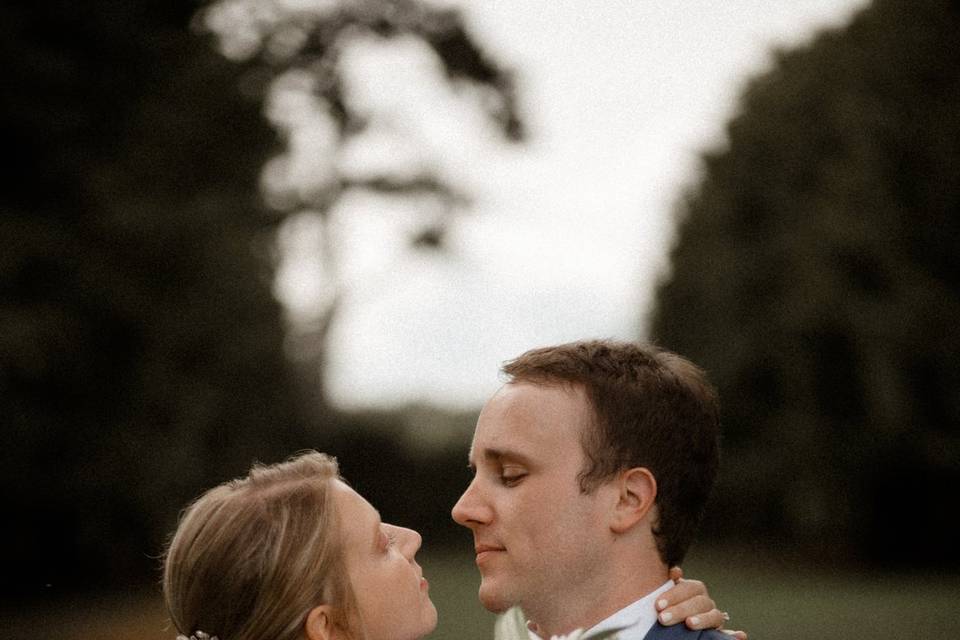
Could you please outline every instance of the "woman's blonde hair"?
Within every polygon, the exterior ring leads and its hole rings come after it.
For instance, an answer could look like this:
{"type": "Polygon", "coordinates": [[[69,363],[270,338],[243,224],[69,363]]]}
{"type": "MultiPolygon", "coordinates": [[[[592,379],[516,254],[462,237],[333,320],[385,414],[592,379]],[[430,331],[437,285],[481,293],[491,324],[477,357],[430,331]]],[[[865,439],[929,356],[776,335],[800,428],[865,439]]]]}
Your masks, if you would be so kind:
{"type": "Polygon", "coordinates": [[[320,604],[331,604],[336,612],[334,622],[346,629],[356,606],[346,574],[337,517],[330,488],[332,480],[339,479],[336,458],[310,450],[273,466],[255,465],[246,477],[232,480],[207,491],[186,509],[164,557],[163,588],[167,609],[178,632],[187,636],[201,631],[224,640],[301,640],[308,611],[320,604]]]}

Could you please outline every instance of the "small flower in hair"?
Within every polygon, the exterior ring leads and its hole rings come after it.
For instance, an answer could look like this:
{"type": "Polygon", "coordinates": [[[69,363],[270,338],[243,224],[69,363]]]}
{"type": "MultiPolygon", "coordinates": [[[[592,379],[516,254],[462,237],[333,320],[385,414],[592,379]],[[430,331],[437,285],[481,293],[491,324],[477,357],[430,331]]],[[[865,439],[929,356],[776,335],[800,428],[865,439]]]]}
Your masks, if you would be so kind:
{"type": "Polygon", "coordinates": [[[181,634],[176,637],[176,640],[219,640],[217,636],[212,636],[200,630],[196,630],[189,637],[181,634]]]}

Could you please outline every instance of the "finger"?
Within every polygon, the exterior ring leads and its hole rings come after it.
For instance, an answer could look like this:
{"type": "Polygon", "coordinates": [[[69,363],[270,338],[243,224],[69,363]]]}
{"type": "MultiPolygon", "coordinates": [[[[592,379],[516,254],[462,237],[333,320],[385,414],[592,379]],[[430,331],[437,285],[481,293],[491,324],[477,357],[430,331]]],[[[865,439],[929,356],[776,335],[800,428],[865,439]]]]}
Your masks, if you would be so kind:
{"type": "Polygon", "coordinates": [[[714,608],[707,612],[694,614],[685,618],[686,626],[691,629],[698,630],[714,628],[721,628],[725,622],[730,618],[726,613],[714,608]]]}
{"type": "Polygon", "coordinates": [[[719,626],[723,619],[722,614],[715,607],[714,601],[707,595],[699,594],[683,600],[665,608],[660,613],[658,619],[664,624],[673,624],[680,621],[687,620],[687,627],[699,629],[719,626]],[[705,624],[698,626],[692,626],[688,618],[697,617],[705,619],[705,624]]]}
{"type": "Polygon", "coordinates": [[[683,579],[683,572],[682,568],[676,566],[669,569],[669,579],[676,583],[683,579]]]}
{"type": "MultiPolygon", "coordinates": [[[[656,603],[656,607],[658,611],[662,611],[668,607],[676,605],[697,596],[708,596],[705,584],[698,580],[682,580],[666,591],[659,597],[656,603]]],[[[705,613],[715,607],[715,603],[711,600],[709,606],[701,609],[696,609],[688,612],[686,615],[692,615],[696,613],[705,613]]]]}
{"type": "Polygon", "coordinates": [[[719,629],[724,633],[738,640],[748,640],[748,635],[745,631],[735,630],[719,629]]]}

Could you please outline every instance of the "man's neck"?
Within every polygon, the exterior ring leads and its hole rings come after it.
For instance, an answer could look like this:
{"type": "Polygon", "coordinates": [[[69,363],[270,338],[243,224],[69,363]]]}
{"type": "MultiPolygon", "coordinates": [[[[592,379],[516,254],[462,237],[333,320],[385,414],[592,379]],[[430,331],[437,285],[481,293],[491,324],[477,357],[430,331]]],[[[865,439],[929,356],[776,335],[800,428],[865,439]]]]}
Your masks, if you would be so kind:
{"type": "Polygon", "coordinates": [[[660,587],[668,578],[667,566],[658,567],[656,571],[645,571],[634,565],[633,571],[617,570],[616,575],[602,576],[600,580],[590,580],[579,586],[565,590],[550,602],[537,605],[525,604],[524,611],[534,626],[535,632],[543,638],[549,638],[554,635],[568,634],[576,629],[588,629],[660,587]]]}

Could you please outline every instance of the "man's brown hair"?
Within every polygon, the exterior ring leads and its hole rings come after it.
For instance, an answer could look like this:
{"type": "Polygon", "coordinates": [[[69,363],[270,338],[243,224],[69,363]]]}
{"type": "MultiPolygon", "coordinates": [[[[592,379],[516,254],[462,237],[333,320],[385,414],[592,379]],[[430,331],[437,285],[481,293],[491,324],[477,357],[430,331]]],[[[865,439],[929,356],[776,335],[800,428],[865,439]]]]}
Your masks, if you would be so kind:
{"type": "Polygon", "coordinates": [[[651,471],[657,482],[658,522],[654,530],[661,559],[669,566],[679,564],[688,550],[700,521],[719,467],[719,404],[717,394],[700,368],[678,355],[652,345],[593,339],[531,350],[504,365],[503,372],[514,382],[541,384],[567,383],[584,387],[593,412],[595,426],[584,430],[582,444],[588,463],[579,476],[581,490],[587,493],[626,468],[644,467],[651,471]]]}

